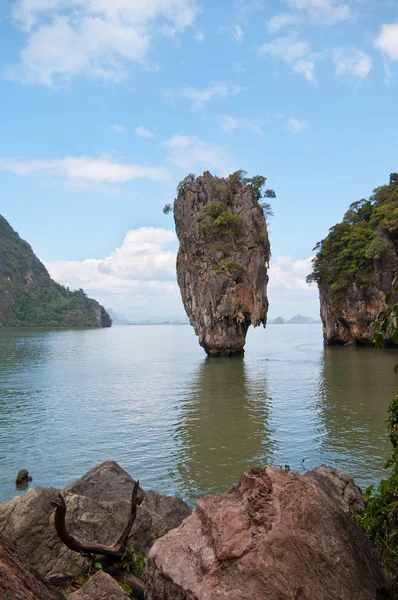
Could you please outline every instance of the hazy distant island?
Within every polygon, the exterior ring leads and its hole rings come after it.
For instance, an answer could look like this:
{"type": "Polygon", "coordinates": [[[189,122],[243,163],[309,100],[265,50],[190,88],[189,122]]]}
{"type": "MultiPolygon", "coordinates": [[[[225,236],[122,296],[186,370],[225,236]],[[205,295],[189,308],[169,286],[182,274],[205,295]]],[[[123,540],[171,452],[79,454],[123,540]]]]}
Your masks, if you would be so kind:
{"type": "Polygon", "coordinates": [[[297,314],[296,316],[289,318],[291,319],[285,320],[283,317],[279,316],[271,322],[273,323],[271,324],[279,324],[277,325],[284,324],[317,324],[321,323],[321,319],[313,319],[312,317],[304,316],[300,314],[297,314]]]}
{"type": "Polygon", "coordinates": [[[88,328],[109,327],[113,324],[108,312],[95,300],[88,298],[83,290],[72,291],[52,280],[44,265],[35,255],[30,245],[19,236],[5,219],[0,214],[0,327],[84,327],[88,328]]]}

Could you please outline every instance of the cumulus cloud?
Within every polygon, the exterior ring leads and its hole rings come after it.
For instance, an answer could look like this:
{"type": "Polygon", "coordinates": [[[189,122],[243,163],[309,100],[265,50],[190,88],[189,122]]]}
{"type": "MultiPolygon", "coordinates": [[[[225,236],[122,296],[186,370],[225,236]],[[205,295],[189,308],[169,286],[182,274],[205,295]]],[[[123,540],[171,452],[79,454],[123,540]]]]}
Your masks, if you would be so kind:
{"type": "Polygon", "coordinates": [[[168,160],[181,168],[191,172],[197,172],[206,169],[212,169],[224,176],[227,175],[235,170],[231,159],[226,149],[218,144],[207,142],[196,137],[179,133],[174,135],[161,144],[168,152],[168,160]]]}
{"type": "Polygon", "coordinates": [[[262,57],[270,56],[278,59],[290,65],[293,72],[304,76],[307,80],[317,86],[317,83],[314,72],[314,61],[310,46],[308,42],[300,38],[296,32],[292,32],[287,35],[276,38],[270,42],[261,45],[258,49],[258,54],[262,57]]]}
{"type": "Polygon", "coordinates": [[[167,181],[171,178],[167,168],[118,163],[105,157],[97,158],[68,156],[62,159],[44,160],[28,160],[16,158],[0,158],[0,171],[7,171],[21,176],[34,175],[46,175],[63,179],[77,183],[106,184],[121,184],[137,178],[144,178],[156,181],[167,181]]]}
{"type": "Polygon", "coordinates": [[[140,294],[144,293],[154,295],[163,292],[168,293],[175,290],[175,270],[176,252],[167,249],[170,244],[176,241],[175,233],[164,229],[151,227],[144,227],[137,230],[132,230],[127,233],[121,246],[113,251],[111,255],[103,259],[89,259],[81,261],[49,261],[45,263],[52,277],[57,281],[73,289],[82,288],[95,294],[140,294]]]}
{"type": "Polygon", "coordinates": [[[186,87],[180,92],[177,94],[192,101],[192,110],[196,111],[201,110],[205,107],[205,104],[215,98],[223,98],[239,94],[245,88],[235,85],[231,85],[225,82],[220,81],[212,83],[209,87],[203,88],[195,88],[190,86],[186,87]]]}
{"type": "Polygon", "coordinates": [[[140,125],[136,127],[135,132],[137,136],[142,137],[151,138],[155,137],[155,134],[150,130],[146,128],[141,125],[140,125]]]}
{"type": "Polygon", "coordinates": [[[372,61],[371,57],[361,50],[354,48],[335,48],[332,55],[335,67],[335,73],[337,77],[345,78],[345,79],[353,81],[363,81],[368,75],[372,66],[372,61]]]}
{"type": "Polygon", "coordinates": [[[317,286],[313,285],[309,286],[305,281],[306,277],[312,270],[312,263],[313,257],[295,261],[290,256],[283,256],[271,261],[269,273],[268,295],[270,303],[270,311],[273,316],[280,315],[286,317],[290,317],[295,314],[300,313],[309,316],[316,317],[319,313],[319,303],[317,286]]]}
{"type": "Polygon", "coordinates": [[[202,42],[205,38],[205,37],[202,31],[198,31],[195,35],[193,39],[199,42],[202,42]]]}
{"type": "MultiPolygon", "coordinates": [[[[90,258],[82,261],[44,261],[52,277],[57,281],[73,289],[83,288],[86,292],[115,309],[125,311],[132,318],[143,313],[152,316],[162,314],[166,316],[183,315],[183,311],[176,279],[176,255],[175,248],[176,236],[173,231],[151,227],[144,227],[139,229],[128,231],[121,246],[113,251],[108,257],[101,259],[90,258]]],[[[314,316],[317,311],[317,293],[316,286],[308,287],[304,279],[311,270],[311,258],[293,261],[291,257],[279,257],[272,261],[269,272],[269,292],[273,314],[285,314],[290,316],[300,311],[314,316]],[[307,311],[301,308],[303,304],[308,307],[307,311]]]]}
{"type": "Polygon", "coordinates": [[[26,45],[21,51],[19,64],[7,68],[5,73],[7,77],[27,83],[38,83],[50,86],[55,85],[76,76],[89,76],[119,82],[127,76],[129,63],[144,61],[149,50],[154,33],[167,27],[176,32],[180,32],[193,23],[199,10],[195,0],[80,0],[16,0],[13,5],[12,14],[13,23],[26,34],[26,45]]]}
{"type": "Polygon", "coordinates": [[[375,40],[375,47],[383,53],[386,57],[388,59],[392,61],[398,61],[398,23],[392,23],[390,24],[383,24],[379,34],[375,40]]]}

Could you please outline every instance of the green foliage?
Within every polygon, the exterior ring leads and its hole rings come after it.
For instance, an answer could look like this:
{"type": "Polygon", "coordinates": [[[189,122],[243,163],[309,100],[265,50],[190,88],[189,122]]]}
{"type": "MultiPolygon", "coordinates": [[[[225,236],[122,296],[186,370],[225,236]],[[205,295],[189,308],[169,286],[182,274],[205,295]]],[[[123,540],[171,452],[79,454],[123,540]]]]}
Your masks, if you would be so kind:
{"type": "Polygon", "coordinates": [[[260,175],[256,175],[252,177],[247,177],[247,172],[243,170],[238,170],[230,175],[228,178],[228,191],[232,193],[237,184],[245,184],[250,186],[250,190],[253,198],[263,210],[266,217],[273,216],[272,208],[270,203],[261,199],[268,198],[275,198],[276,196],[275,192],[271,189],[264,189],[267,178],[260,175]]]}
{"type": "Polygon", "coordinates": [[[128,572],[133,574],[140,579],[142,579],[145,571],[147,561],[147,557],[139,553],[137,549],[131,546],[125,550],[120,562],[117,565],[128,572]]]}
{"type": "Polygon", "coordinates": [[[243,218],[235,214],[224,202],[217,200],[208,204],[201,208],[202,217],[200,221],[200,228],[211,240],[215,240],[219,239],[219,236],[230,236],[235,241],[243,232],[243,218]]]}
{"type": "Polygon", "coordinates": [[[189,173],[184,179],[178,183],[176,191],[177,193],[177,195],[184,190],[185,186],[189,183],[192,183],[196,181],[196,177],[193,173],[189,173]]]}
{"type": "MultiPolygon", "coordinates": [[[[398,395],[390,401],[387,423],[389,435],[392,446],[392,453],[384,468],[391,470],[388,478],[381,481],[378,487],[371,486],[364,492],[365,508],[363,512],[357,519],[358,523],[373,543],[380,560],[390,577],[398,598],[398,395]]],[[[374,341],[377,347],[383,347],[386,336],[391,335],[394,341],[398,346],[398,324],[397,320],[398,304],[390,304],[391,296],[387,300],[388,306],[386,310],[379,313],[375,326],[375,334],[374,341]]],[[[394,369],[396,374],[398,370],[398,363],[394,369]]]]}
{"type": "Polygon", "coordinates": [[[133,598],[133,591],[130,585],[129,585],[125,583],[120,583],[119,581],[119,586],[121,587],[124,592],[129,598],[133,598]]]}
{"type": "Polygon", "coordinates": [[[215,271],[217,274],[226,273],[233,273],[237,271],[240,267],[238,263],[237,262],[233,260],[228,260],[222,259],[217,262],[215,271]]]}
{"type": "Polygon", "coordinates": [[[398,174],[391,174],[389,184],[375,189],[369,200],[363,199],[350,205],[341,223],[337,224],[330,229],[329,235],[315,246],[317,254],[313,262],[313,270],[307,279],[308,283],[315,282],[329,285],[335,293],[337,301],[342,297],[350,284],[355,283],[359,288],[364,289],[369,285],[369,276],[378,269],[382,260],[392,250],[398,251],[398,174]]]}
{"type": "Polygon", "coordinates": [[[29,244],[20,238],[4,218],[0,216],[0,323],[6,327],[98,327],[96,312],[102,326],[110,326],[112,322],[107,312],[94,300],[87,297],[83,290],[73,291],[53,281],[44,266],[34,254],[29,244]]]}
{"type": "Polygon", "coordinates": [[[167,215],[173,210],[171,204],[168,203],[167,205],[166,203],[163,209],[163,213],[166,215],[167,215]]]}

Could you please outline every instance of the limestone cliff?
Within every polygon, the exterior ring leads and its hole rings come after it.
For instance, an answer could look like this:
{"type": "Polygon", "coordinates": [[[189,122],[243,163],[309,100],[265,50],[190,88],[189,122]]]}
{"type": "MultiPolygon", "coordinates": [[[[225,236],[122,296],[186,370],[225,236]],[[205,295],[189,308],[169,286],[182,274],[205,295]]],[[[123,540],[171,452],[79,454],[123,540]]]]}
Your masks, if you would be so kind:
{"type": "Polygon", "coordinates": [[[374,334],[373,324],[379,312],[386,308],[386,295],[393,292],[393,281],[398,272],[398,174],[391,174],[389,184],[376,189],[370,199],[353,203],[345,215],[343,221],[332,228],[328,236],[316,246],[318,253],[314,260],[314,269],[307,281],[317,281],[320,295],[320,309],[323,327],[324,343],[330,345],[339,345],[350,344],[371,345],[374,334]]]}
{"type": "MultiPolygon", "coordinates": [[[[264,212],[259,201],[261,196],[256,178],[252,180],[243,179],[240,171],[224,179],[212,176],[208,171],[200,177],[189,176],[179,185],[179,192],[174,204],[174,215],[177,234],[180,244],[177,260],[177,278],[185,309],[201,345],[209,355],[231,355],[243,352],[247,331],[250,325],[265,325],[268,311],[267,286],[268,279],[267,270],[270,254],[270,249],[264,212]]],[[[272,190],[267,190],[264,197],[274,197],[272,190]]]]}
{"type": "Polygon", "coordinates": [[[97,301],[87,297],[83,290],[71,291],[52,280],[45,267],[35,255],[31,247],[26,241],[22,240],[5,219],[0,214],[0,327],[110,327],[112,322],[107,312],[97,301]]]}

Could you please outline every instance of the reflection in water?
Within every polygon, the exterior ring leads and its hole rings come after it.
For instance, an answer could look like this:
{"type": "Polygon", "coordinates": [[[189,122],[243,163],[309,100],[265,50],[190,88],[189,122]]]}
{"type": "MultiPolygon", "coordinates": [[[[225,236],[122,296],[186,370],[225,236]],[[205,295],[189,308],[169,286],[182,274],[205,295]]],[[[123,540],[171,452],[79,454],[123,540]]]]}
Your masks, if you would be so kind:
{"type": "Polygon", "coordinates": [[[204,360],[190,378],[189,390],[180,407],[179,420],[175,432],[177,446],[176,467],[180,478],[183,495],[193,499],[204,493],[225,489],[236,483],[243,471],[250,467],[269,462],[273,448],[268,427],[268,416],[269,408],[267,396],[265,375],[255,375],[246,368],[243,359],[237,357],[225,359],[209,358],[204,360]]]}
{"type": "Polygon", "coordinates": [[[384,475],[383,465],[389,453],[389,443],[386,427],[387,410],[390,399],[396,393],[393,367],[397,360],[397,353],[391,350],[381,351],[369,348],[349,348],[332,347],[324,349],[323,366],[323,377],[317,390],[319,413],[319,418],[325,433],[322,442],[321,455],[323,461],[348,471],[363,485],[369,485],[384,475]]]}
{"type": "Polygon", "coordinates": [[[191,328],[166,326],[118,327],[107,329],[58,331],[50,330],[0,330],[0,502],[15,495],[15,475],[20,468],[28,468],[33,477],[32,485],[62,487],[108,457],[116,460],[146,487],[172,494],[180,494],[192,502],[203,493],[223,490],[237,482],[241,473],[249,467],[270,462],[278,465],[287,463],[295,470],[305,458],[305,468],[310,469],[323,462],[352,472],[361,484],[376,483],[385,474],[381,465],[390,452],[385,423],[388,400],[396,393],[393,366],[398,360],[396,351],[383,352],[365,348],[323,348],[320,325],[278,325],[249,330],[245,359],[205,359],[191,328]]]}

